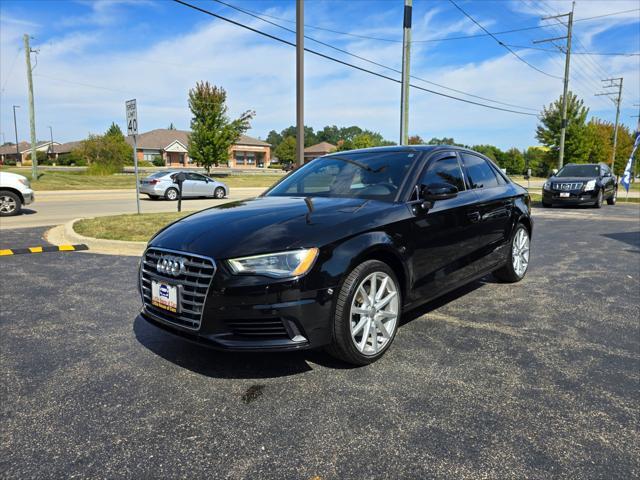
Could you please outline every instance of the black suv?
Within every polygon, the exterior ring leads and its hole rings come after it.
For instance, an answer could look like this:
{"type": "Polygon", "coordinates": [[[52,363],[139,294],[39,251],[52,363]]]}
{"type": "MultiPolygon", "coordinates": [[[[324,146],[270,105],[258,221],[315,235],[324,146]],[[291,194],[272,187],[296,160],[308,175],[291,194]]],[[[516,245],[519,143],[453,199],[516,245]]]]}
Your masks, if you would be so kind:
{"type": "Polygon", "coordinates": [[[572,205],[590,204],[599,209],[605,199],[610,206],[616,204],[618,186],[616,178],[612,174],[610,168],[604,164],[567,164],[554,175],[549,178],[543,185],[543,198],[542,203],[544,207],[550,207],[555,204],[572,205]]]}
{"type": "Polygon", "coordinates": [[[212,347],[237,350],[293,350],[326,346],[334,356],[355,364],[371,363],[386,351],[396,335],[402,313],[491,272],[503,281],[518,282],[528,270],[531,232],[530,197],[525,189],[511,182],[489,159],[475,152],[450,146],[418,146],[381,148],[339,153],[317,158],[289,174],[260,197],[224,204],[190,215],[161,230],[149,243],[141,263],[139,282],[143,305],[142,318],[162,329],[212,347]]]}

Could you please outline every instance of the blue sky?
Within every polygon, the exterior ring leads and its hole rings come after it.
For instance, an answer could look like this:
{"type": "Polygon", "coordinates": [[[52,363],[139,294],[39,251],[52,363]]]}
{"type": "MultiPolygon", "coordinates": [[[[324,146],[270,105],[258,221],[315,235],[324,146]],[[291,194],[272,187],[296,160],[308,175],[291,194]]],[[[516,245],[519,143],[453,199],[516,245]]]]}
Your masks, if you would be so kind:
{"type": "MultiPolygon", "coordinates": [[[[250,109],[257,111],[250,135],[264,138],[271,129],[280,130],[295,122],[295,49],[166,0],[3,0],[0,4],[0,131],[6,141],[14,141],[12,105],[18,105],[18,128],[20,140],[28,138],[27,96],[22,33],[33,35],[32,47],[39,50],[34,76],[37,138],[47,139],[52,125],[56,141],[83,139],[88,133],[102,133],[113,120],[124,127],[124,100],[137,98],[141,131],[165,127],[172,122],[181,129],[189,129],[188,90],[199,80],[208,80],[227,89],[231,114],[250,109]]],[[[437,39],[483,33],[447,0],[414,0],[412,75],[470,94],[518,106],[515,110],[532,113],[561,95],[563,67],[564,54],[516,48],[517,54],[548,76],[529,67],[489,37],[443,41],[437,39]]],[[[306,86],[306,123],[318,129],[328,124],[360,126],[381,132],[387,139],[398,141],[400,85],[309,54],[305,56],[306,86]]],[[[305,4],[306,35],[395,69],[400,69],[403,0],[307,0],[305,4]],[[374,38],[348,36],[317,29],[313,26],[374,38]]],[[[426,138],[447,136],[468,144],[493,143],[503,148],[535,146],[536,117],[487,109],[411,89],[410,132],[426,138]]],[[[572,55],[571,88],[583,98],[594,116],[613,121],[616,112],[613,103],[604,97],[595,97],[603,78],[624,76],[621,122],[634,127],[640,99],[640,56],[572,55]]],[[[577,0],[575,10],[576,19],[635,9],[623,14],[575,22],[576,52],[640,52],[640,16],[638,0],[577,0]]],[[[552,23],[539,17],[570,10],[571,2],[564,0],[456,0],[460,6],[491,32],[552,23]]],[[[281,19],[273,21],[294,29],[295,7],[294,0],[227,0],[233,5],[281,19]]],[[[209,0],[192,0],[191,3],[294,42],[293,34],[209,0]]],[[[559,26],[517,32],[499,37],[506,45],[531,46],[532,40],[563,35],[559,26]]],[[[397,73],[348,56],[307,40],[308,47],[397,79],[397,73]]],[[[471,100],[509,108],[415,80],[416,85],[471,100]]]]}

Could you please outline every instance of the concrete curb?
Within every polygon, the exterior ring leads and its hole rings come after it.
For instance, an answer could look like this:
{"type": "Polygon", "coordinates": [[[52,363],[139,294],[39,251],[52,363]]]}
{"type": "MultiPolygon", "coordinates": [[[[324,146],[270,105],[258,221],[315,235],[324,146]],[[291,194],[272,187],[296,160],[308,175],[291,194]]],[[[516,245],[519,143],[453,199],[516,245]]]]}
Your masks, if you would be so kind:
{"type": "Polygon", "coordinates": [[[130,256],[141,256],[146,248],[147,242],[141,242],[110,240],[88,237],[78,234],[74,229],[74,224],[83,219],[79,218],[70,221],[62,225],[57,226],[49,230],[45,234],[45,239],[50,243],[57,245],[70,243],[75,244],[86,244],[89,248],[89,253],[95,253],[111,255],[130,256]]]}

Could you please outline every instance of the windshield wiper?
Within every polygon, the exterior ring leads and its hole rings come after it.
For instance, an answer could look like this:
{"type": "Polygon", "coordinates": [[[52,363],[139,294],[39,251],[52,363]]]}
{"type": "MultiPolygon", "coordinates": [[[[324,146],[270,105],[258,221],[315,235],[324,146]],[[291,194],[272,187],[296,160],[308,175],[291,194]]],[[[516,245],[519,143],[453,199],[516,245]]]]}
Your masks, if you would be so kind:
{"type": "Polygon", "coordinates": [[[335,159],[349,163],[354,165],[369,172],[376,173],[378,173],[382,171],[386,168],[386,164],[382,166],[377,169],[373,169],[367,165],[345,157],[335,156],[331,156],[330,159],[335,159]]]}

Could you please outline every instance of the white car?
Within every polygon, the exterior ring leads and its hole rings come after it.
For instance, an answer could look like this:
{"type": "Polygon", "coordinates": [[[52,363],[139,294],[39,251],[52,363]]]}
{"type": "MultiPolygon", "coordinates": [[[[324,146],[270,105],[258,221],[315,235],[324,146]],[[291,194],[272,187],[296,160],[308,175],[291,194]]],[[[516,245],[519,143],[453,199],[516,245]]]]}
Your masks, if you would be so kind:
{"type": "Polygon", "coordinates": [[[30,186],[29,180],[25,177],[21,175],[8,172],[0,172],[0,216],[11,216],[19,214],[23,205],[31,204],[34,200],[34,193],[30,186]]]}
{"type": "MultiPolygon", "coordinates": [[[[186,171],[184,176],[186,177],[182,186],[182,194],[183,198],[196,197],[212,197],[216,199],[222,199],[228,196],[229,192],[229,187],[225,184],[214,179],[198,173],[186,171]]],[[[148,195],[152,199],[164,198],[173,201],[178,199],[178,186],[173,179],[180,171],[171,170],[173,171],[163,171],[154,173],[139,182],[139,187],[140,193],[148,195]]]]}

